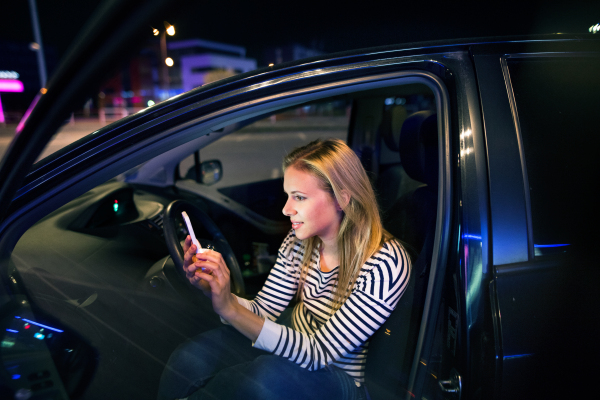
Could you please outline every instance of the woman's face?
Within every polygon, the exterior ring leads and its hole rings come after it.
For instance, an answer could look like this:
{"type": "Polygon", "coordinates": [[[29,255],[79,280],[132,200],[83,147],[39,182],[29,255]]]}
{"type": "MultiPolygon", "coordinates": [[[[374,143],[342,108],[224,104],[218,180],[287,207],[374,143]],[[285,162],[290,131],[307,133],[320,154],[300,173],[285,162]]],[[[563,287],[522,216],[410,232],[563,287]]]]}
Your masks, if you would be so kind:
{"type": "Polygon", "coordinates": [[[283,209],[284,215],[289,216],[297,238],[303,240],[316,235],[325,242],[336,240],[343,214],[336,201],[332,195],[320,187],[318,179],[310,174],[289,166],[284,173],[284,191],[288,194],[288,199],[283,209]]]}

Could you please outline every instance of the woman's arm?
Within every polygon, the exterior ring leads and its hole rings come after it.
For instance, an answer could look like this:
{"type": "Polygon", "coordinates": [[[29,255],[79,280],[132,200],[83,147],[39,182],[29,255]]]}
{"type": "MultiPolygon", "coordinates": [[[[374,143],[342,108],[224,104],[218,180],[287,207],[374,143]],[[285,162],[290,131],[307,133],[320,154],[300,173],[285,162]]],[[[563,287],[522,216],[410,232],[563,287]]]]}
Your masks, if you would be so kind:
{"type": "MultiPolygon", "coordinates": [[[[264,322],[263,318],[255,314],[238,303],[237,298],[230,292],[230,272],[221,254],[211,250],[196,254],[197,261],[188,265],[186,273],[191,276],[190,281],[201,288],[206,285],[208,285],[214,311],[221,317],[247,337],[253,341],[257,339],[262,329],[264,322]]],[[[189,250],[195,251],[193,244],[189,250]]]]}
{"type": "Polygon", "coordinates": [[[394,242],[386,244],[387,249],[372,257],[363,268],[363,272],[352,293],[340,309],[335,312],[314,334],[305,334],[267,320],[254,346],[288,359],[310,370],[316,370],[336,361],[348,362],[361,356],[364,345],[372,335],[385,321],[395,307],[408,284],[410,273],[410,264],[407,255],[399,244],[394,242]]]}
{"type": "Polygon", "coordinates": [[[293,259],[290,255],[288,246],[294,242],[294,236],[290,233],[280,248],[277,261],[264,286],[253,302],[238,297],[230,293],[230,272],[220,253],[211,251],[195,254],[196,248],[187,237],[184,246],[184,267],[187,276],[191,283],[202,290],[213,302],[213,309],[227,322],[253,341],[259,336],[264,323],[264,318],[275,320],[286,307],[294,296],[297,288],[296,276],[293,272],[293,259]],[[192,257],[196,255],[197,261],[193,262],[192,257]]]}

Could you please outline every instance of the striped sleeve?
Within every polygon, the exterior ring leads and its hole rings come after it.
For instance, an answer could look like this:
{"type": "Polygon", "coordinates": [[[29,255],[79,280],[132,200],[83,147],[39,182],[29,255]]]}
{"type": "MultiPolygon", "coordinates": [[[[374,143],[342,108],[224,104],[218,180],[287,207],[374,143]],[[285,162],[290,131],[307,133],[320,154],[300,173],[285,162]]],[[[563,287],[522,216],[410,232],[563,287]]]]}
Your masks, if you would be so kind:
{"type": "MultiPolygon", "coordinates": [[[[407,255],[402,246],[394,241],[385,244],[380,251],[370,258],[363,267],[352,293],[340,309],[336,312],[312,334],[303,333],[284,326],[279,325],[267,320],[254,346],[288,359],[311,371],[319,369],[331,363],[340,364],[348,363],[357,364],[357,360],[365,354],[366,343],[375,331],[384,323],[395,307],[408,284],[410,273],[410,263],[407,255]]],[[[356,365],[357,370],[362,371],[363,365],[356,365]]],[[[355,379],[361,379],[358,375],[355,379]]]]}

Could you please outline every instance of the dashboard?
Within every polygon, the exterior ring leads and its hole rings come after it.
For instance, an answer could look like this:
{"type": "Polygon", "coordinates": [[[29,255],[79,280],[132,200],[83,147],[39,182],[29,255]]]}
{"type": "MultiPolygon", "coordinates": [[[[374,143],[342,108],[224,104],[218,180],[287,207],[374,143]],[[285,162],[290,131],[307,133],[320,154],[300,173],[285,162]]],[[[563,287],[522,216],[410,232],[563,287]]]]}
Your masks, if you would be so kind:
{"type": "MultiPolygon", "coordinates": [[[[248,264],[246,255],[252,252],[253,242],[269,243],[270,251],[276,251],[289,226],[276,232],[263,232],[260,217],[253,222],[236,214],[229,207],[182,188],[159,188],[141,185],[134,185],[112,180],[89,191],[43,218],[23,235],[13,251],[11,261],[31,297],[40,309],[76,331],[103,357],[86,397],[93,396],[94,388],[112,384],[134,368],[142,370],[131,378],[131,388],[147,390],[147,394],[131,393],[132,398],[150,398],[155,395],[159,377],[166,361],[175,347],[188,338],[221,325],[208,299],[204,299],[200,291],[192,293],[163,271],[173,268],[163,234],[162,212],[172,200],[183,199],[192,202],[212,217],[230,243],[241,265],[248,264]],[[143,365],[132,365],[141,359],[149,360],[143,365]]],[[[260,288],[267,275],[246,276],[249,297],[260,288]]],[[[180,241],[188,234],[182,221],[178,221],[177,231],[180,241]]],[[[193,224],[199,239],[207,238],[205,230],[199,224],[193,224]]],[[[279,194],[282,188],[278,182],[277,187],[279,194]]],[[[266,207],[269,202],[259,201],[266,207]]],[[[246,206],[238,205],[238,211],[246,206]]]]}

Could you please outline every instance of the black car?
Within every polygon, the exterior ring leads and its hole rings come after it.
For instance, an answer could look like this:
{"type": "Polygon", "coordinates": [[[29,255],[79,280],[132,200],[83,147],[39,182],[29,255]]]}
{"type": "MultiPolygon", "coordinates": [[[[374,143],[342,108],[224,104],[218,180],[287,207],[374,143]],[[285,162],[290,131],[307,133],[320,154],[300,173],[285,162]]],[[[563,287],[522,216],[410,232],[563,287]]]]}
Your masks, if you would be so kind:
{"type": "Polygon", "coordinates": [[[281,211],[285,200],[280,169],[281,158],[292,148],[318,137],[340,137],[357,153],[375,186],[386,229],[404,242],[413,256],[412,282],[395,311],[370,341],[365,383],[371,399],[492,399],[571,398],[588,393],[598,369],[600,322],[599,269],[592,250],[599,241],[596,196],[599,145],[600,41],[593,36],[560,35],[413,44],[334,54],[266,68],[207,85],[158,104],[101,129],[39,161],[33,162],[73,106],[84,97],[86,82],[95,80],[120,50],[111,38],[101,39],[107,28],[97,23],[59,72],[2,161],[0,172],[0,314],[2,342],[0,349],[0,398],[63,399],[154,398],[165,362],[178,343],[220,324],[210,305],[181,275],[181,241],[188,233],[180,217],[182,209],[190,213],[202,244],[212,244],[226,256],[236,294],[250,298],[261,288],[290,224],[281,211]]]}

